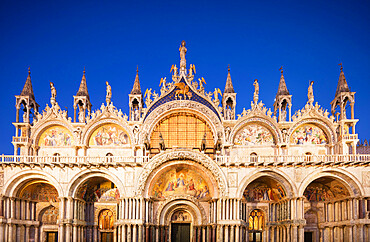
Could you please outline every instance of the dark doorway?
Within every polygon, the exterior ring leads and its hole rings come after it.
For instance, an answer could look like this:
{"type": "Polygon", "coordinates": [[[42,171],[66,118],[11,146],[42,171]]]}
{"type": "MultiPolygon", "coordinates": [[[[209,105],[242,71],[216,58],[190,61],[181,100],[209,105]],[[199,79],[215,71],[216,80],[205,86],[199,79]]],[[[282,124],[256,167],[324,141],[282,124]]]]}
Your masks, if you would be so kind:
{"type": "Polygon", "coordinates": [[[313,242],[313,232],[304,232],[304,242],[313,242]]]}
{"type": "Polygon", "coordinates": [[[46,242],[57,242],[58,240],[58,233],[56,232],[46,232],[46,242]]]}
{"type": "Polygon", "coordinates": [[[190,223],[172,223],[171,226],[171,241],[174,242],[190,242],[190,223]]]}
{"type": "Polygon", "coordinates": [[[249,241],[252,242],[262,242],[262,232],[256,231],[252,231],[254,232],[249,232],[249,241]]]}
{"type": "Polygon", "coordinates": [[[113,232],[101,232],[101,242],[113,242],[113,232]]]}

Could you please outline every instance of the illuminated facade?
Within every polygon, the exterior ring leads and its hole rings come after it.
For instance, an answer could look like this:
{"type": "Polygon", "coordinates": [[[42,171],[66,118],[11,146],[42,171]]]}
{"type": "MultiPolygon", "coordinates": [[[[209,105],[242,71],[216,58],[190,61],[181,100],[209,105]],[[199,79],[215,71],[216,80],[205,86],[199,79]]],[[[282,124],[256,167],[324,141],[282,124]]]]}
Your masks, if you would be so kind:
{"type": "Polygon", "coordinates": [[[132,91],[129,95],[129,114],[124,114],[112,104],[112,89],[107,81],[106,100],[98,110],[92,110],[84,71],[78,92],[74,97],[74,116],[70,117],[58,106],[56,89],[52,82],[50,105],[40,112],[32,88],[30,71],[21,94],[16,96],[16,133],[13,139],[14,155],[1,157],[0,241],[236,241],[370,241],[370,155],[355,155],[358,138],[354,128],[358,120],[354,116],[354,92],[350,91],[341,68],[337,89],[330,114],[314,101],[313,82],[308,88],[307,105],[292,115],[292,96],[288,91],[282,71],[273,110],[267,108],[259,98],[259,85],[256,79],[250,110],[244,108],[241,114],[235,113],[236,97],[229,69],[224,90],[207,91],[205,78],[194,79],[196,70],[193,64],[187,65],[185,41],[180,47],[180,66],[172,65],[172,80],[161,78],[159,92],[148,89],[143,96],[137,72],[132,91]]]}

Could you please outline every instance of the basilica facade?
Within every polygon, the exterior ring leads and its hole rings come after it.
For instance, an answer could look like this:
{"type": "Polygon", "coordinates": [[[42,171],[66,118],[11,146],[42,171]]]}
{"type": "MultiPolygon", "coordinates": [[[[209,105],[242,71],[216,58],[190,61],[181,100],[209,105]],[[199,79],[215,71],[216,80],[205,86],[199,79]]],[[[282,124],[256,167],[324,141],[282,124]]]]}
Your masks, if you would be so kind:
{"type": "Polygon", "coordinates": [[[0,241],[120,241],[193,241],[289,241],[293,242],[314,241],[370,241],[370,155],[356,153],[358,138],[355,128],[357,121],[354,114],[355,93],[351,92],[341,67],[337,89],[329,111],[322,108],[314,99],[314,82],[308,86],[306,105],[292,114],[292,96],[288,90],[282,69],[274,106],[268,109],[259,98],[259,84],[257,80],[250,84],[254,91],[249,108],[244,108],[240,114],[236,113],[237,94],[234,89],[229,68],[224,89],[207,90],[204,77],[195,78],[196,70],[194,64],[187,65],[185,41],[180,44],[180,64],[171,66],[172,80],[160,79],[160,90],[141,90],[138,70],[129,97],[129,113],[125,114],[112,103],[112,87],[106,82],[106,102],[98,109],[92,110],[84,71],[79,89],[74,97],[74,112],[72,117],[58,105],[57,84],[50,83],[51,94],[50,103],[41,111],[33,93],[30,70],[22,91],[16,98],[15,134],[12,140],[14,155],[1,156],[0,187],[0,241]]]}

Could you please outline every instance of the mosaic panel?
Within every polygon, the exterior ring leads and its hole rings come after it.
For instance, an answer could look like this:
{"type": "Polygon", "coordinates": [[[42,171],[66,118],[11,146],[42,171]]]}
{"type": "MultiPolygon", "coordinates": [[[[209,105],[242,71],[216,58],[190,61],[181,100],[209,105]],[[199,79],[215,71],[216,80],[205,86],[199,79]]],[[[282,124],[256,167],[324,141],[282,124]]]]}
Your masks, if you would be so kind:
{"type": "Polygon", "coordinates": [[[50,127],[43,132],[39,139],[39,143],[38,144],[40,147],[45,146],[49,147],[66,146],[71,146],[72,143],[73,145],[73,137],[69,130],[63,126],[57,125],[58,126],[54,126],[50,127]]]}
{"type": "Polygon", "coordinates": [[[28,185],[21,191],[19,196],[21,199],[25,199],[40,202],[58,202],[58,193],[56,189],[51,185],[46,183],[36,182],[38,183],[32,183],[28,185]]]}
{"type": "Polygon", "coordinates": [[[116,124],[106,124],[102,126],[101,126],[94,131],[90,138],[89,143],[90,146],[117,146],[130,144],[130,140],[128,135],[126,131],[120,126],[116,124]]]}
{"type": "Polygon", "coordinates": [[[179,166],[172,168],[168,171],[163,173],[156,181],[152,190],[151,195],[156,198],[161,198],[170,196],[183,194],[190,195],[198,199],[209,198],[211,197],[211,193],[209,189],[209,186],[206,182],[203,177],[200,176],[199,172],[196,171],[183,166],[179,166]]]}
{"type": "Polygon", "coordinates": [[[273,145],[274,143],[273,135],[271,133],[268,129],[260,125],[254,124],[251,124],[247,125],[239,131],[236,135],[234,140],[234,144],[239,145],[273,145]]]}
{"type": "Polygon", "coordinates": [[[93,181],[87,181],[82,184],[77,193],[77,197],[84,200],[88,202],[105,202],[116,201],[119,199],[120,195],[117,187],[111,182],[105,179],[97,179],[93,181]]]}
{"type": "Polygon", "coordinates": [[[323,181],[318,181],[310,184],[306,189],[304,193],[304,195],[307,199],[308,201],[317,202],[324,201],[328,201],[334,199],[341,199],[349,196],[349,193],[347,189],[340,183],[336,181],[327,182],[323,181]]]}
{"type": "Polygon", "coordinates": [[[306,124],[299,126],[291,135],[290,142],[294,144],[327,144],[328,140],[328,138],[324,131],[316,126],[311,124],[306,124]]]}
{"type": "Polygon", "coordinates": [[[286,193],[282,186],[278,183],[269,179],[262,178],[257,180],[253,182],[249,185],[248,186],[244,192],[244,198],[249,202],[275,201],[278,201],[286,197],[286,193]]]}

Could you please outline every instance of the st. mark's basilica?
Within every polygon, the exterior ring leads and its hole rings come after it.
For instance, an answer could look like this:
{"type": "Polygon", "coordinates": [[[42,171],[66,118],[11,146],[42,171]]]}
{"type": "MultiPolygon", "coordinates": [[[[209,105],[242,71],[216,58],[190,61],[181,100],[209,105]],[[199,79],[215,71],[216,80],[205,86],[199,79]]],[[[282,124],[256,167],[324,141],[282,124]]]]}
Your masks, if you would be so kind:
{"type": "Polygon", "coordinates": [[[287,87],[282,70],[273,107],[267,108],[259,97],[259,80],[249,83],[254,90],[250,108],[243,108],[241,113],[236,113],[237,96],[229,69],[225,76],[225,89],[207,90],[204,77],[195,77],[196,69],[194,64],[187,64],[186,55],[187,49],[184,40],[180,46],[180,64],[171,66],[172,79],[161,78],[159,90],[141,90],[138,70],[129,97],[129,113],[125,114],[112,103],[112,87],[106,81],[106,101],[97,110],[92,110],[84,70],[79,88],[73,97],[74,109],[72,117],[58,105],[57,83],[50,83],[50,103],[40,110],[32,88],[30,70],[22,91],[16,98],[15,134],[12,140],[14,155],[1,155],[0,188],[0,241],[53,241],[67,242],[98,241],[104,242],[169,241],[175,242],[236,241],[284,241],[299,242],[370,241],[370,155],[356,153],[356,147],[359,140],[355,128],[357,121],[354,114],[355,92],[351,92],[341,66],[336,90],[329,112],[314,100],[314,82],[307,87],[307,104],[292,113],[292,96],[287,87]]]}

